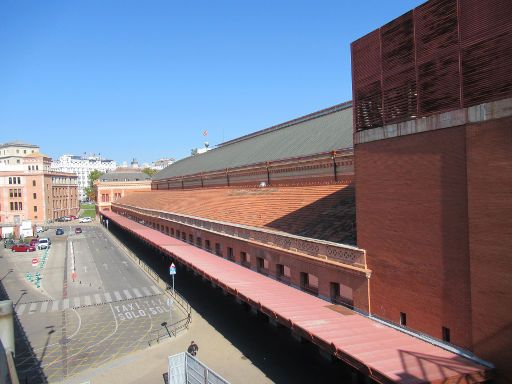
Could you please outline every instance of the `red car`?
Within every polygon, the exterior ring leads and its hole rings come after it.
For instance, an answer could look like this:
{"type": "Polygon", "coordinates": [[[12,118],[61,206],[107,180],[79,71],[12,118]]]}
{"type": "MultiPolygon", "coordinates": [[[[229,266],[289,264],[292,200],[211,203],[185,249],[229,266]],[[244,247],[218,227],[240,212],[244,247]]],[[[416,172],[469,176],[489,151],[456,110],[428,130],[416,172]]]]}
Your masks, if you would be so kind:
{"type": "Polygon", "coordinates": [[[28,244],[16,244],[11,247],[11,251],[14,252],[31,252],[36,251],[36,247],[28,244]]]}
{"type": "Polygon", "coordinates": [[[74,215],[70,215],[69,218],[72,220],[76,220],[77,218],[78,217],[74,215]]]}
{"type": "Polygon", "coordinates": [[[76,227],[78,228],[75,228],[75,234],[80,234],[82,233],[82,229],[80,227],[76,227]]]}

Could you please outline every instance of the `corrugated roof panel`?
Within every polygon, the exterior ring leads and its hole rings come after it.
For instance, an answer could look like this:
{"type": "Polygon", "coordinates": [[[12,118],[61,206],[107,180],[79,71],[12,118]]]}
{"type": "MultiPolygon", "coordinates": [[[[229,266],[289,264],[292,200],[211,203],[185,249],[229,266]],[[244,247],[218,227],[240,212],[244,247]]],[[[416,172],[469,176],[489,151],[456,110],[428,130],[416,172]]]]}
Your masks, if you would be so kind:
{"type": "Polygon", "coordinates": [[[157,180],[199,173],[238,167],[263,162],[310,155],[327,152],[334,150],[353,147],[352,124],[352,108],[348,106],[330,113],[324,114],[277,129],[239,141],[235,141],[211,150],[205,153],[180,160],[170,165],[155,175],[152,179],[157,180]]]}

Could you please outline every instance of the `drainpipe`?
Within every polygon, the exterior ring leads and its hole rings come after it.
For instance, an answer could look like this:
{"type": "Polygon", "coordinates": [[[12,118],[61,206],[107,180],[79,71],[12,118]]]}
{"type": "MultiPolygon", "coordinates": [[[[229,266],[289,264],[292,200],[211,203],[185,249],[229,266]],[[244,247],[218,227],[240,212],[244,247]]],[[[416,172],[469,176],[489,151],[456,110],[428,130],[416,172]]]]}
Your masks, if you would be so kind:
{"type": "Polygon", "coordinates": [[[226,168],[226,172],[227,186],[230,187],[230,183],[229,172],[229,168],[226,168]]]}
{"type": "Polygon", "coordinates": [[[270,177],[269,162],[266,162],[267,179],[267,186],[270,186],[270,177]]]}
{"type": "Polygon", "coordinates": [[[331,157],[333,161],[334,177],[334,181],[337,182],[337,166],[335,157],[336,153],[336,151],[332,151],[331,156],[331,157]]]}

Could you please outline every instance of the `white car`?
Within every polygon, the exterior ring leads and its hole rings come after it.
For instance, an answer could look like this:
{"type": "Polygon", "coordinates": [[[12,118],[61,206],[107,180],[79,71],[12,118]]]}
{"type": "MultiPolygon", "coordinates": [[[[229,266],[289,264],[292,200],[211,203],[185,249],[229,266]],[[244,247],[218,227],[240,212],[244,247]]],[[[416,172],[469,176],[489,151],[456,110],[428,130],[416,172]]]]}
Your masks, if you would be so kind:
{"type": "Polygon", "coordinates": [[[37,243],[37,248],[40,250],[49,248],[51,244],[51,241],[47,238],[40,238],[39,241],[38,245],[37,243]]]}
{"type": "Polygon", "coordinates": [[[78,221],[81,223],[88,223],[92,222],[92,218],[90,217],[83,217],[78,221]]]}
{"type": "Polygon", "coordinates": [[[40,233],[44,231],[43,227],[39,226],[36,226],[36,233],[40,233]]]}

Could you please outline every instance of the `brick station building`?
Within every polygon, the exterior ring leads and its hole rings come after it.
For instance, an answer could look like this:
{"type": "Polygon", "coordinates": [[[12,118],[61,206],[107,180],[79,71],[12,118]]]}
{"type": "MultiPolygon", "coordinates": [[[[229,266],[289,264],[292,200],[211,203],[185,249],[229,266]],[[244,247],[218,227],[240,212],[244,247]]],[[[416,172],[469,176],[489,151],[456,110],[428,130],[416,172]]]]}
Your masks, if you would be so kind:
{"type": "Polygon", "coordinates": [[[431,0],[352,43],[353,100],[222,144],[207,153],[177,161],[154,176],[150,192],[134,193],[111,204],[113,211],[241,265],[329,301],[382,320],[395,327],[494,364],[497,382],[512,382],[512,336],[512,259],[509,254],[512,245],[512,14],[509,1],[431,0]]]}

